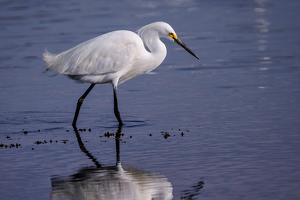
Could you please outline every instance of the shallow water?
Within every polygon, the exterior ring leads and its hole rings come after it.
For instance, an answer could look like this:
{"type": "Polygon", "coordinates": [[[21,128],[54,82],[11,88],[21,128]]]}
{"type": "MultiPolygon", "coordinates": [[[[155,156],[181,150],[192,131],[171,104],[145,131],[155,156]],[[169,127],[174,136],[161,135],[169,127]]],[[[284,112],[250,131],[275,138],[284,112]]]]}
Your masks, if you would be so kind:
{"type": "Polygon", "coordinates": [[[132,195],[144,200],[151,192],[158,199],[202,199],[298,199],[300,195],[300,119],[300,39],[299,12],[300,2],[259,0],[253,1],[150,1],[54,1],[0,1],[0,89],[1,93],[0,132],[0,142],[9,146],[0,148],[0,199],[70,199],[76,195],[79,199],[98,197],[98,199],[125,198],[132,199],[132,195]],[[179,36],[199,57],[200,61],[195,59],[175,44],[163,39],[169,51],[164,63],[151,73],[139,76],[119,86],[119,107],[124,123],[120,143],[116,143],[115,136],[105,137],[106,132],[117,133],[117,122],[113,113],[112,89],[110,85],[97,85],[85,100],[78,119],[78,131],[74,131],[71,124],[77,100],[89,84],[78,84],[64,76],[54,77],[46,73],[41,54],[46,49],[53,53],[59,53],[89,39],[109,31],[120,29],[136,30],[142,26],[153,21],[165,21],[171,24],[179,36]],[[169,133],[170,137],[164,138],[165,132],[169,133]]]}

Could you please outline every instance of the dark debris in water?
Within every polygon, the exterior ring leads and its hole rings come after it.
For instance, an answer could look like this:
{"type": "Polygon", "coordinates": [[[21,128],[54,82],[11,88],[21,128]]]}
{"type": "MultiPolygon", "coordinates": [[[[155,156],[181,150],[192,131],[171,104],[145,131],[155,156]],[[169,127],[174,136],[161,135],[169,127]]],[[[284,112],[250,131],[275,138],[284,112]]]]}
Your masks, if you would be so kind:
{"type": "MultiPolygon", "coordinates": [[[[108,137],[108,138],[111,137],[118,137],[117,134],[116,134],[113,132],[106,132],[104,133],[104,137],[108,137]]],[[[125,137],[123,136],[125,135],[123,131],[120,135],[120,136],[125,137]]],[[[101,139],[103,136],[101,135],[100,136],[101,139]]]]}
{"type": "MultiPolygon", "coordinates": [[[[171,137],[171,134],[174,138],[178,133],[183,137],[185,134],[186,133],[190,131],[188,130],[185,131],[185,132],[180,129],[175,129],[171,128],[171,131],[161,131],[162,136],[166,139],[171,137]]],[[[116,133],[112,132],[107,132],[103,134],[105,135],[100,135],[100,138],[105,137],[110,138],[108,137],[113,137],[116,139],[120,140],[120,142],[124,143],[128,143],[128,141],[123,140],[119,137],[124,137],[125,135],[123,131],[118,137],[116,133]]],[[[5,148],[22,148],[20,143],[8,143],[10,144],[1,143],[0,146],[0,148],[4,149],[5,148]]],[[[59,143],[59,141],[50,139],[51,140],[41,140],[35,141],[36,146],[37,145],[46,144],[50,144],[59,143]]],[[[82,129],[77,129],[81,132],[86,132],[86,131],[90,132],[93,130],[90,128],[86,129],[84,128],[82,129]]],[[[64,139],[66,140],[61,140],[60,139],[61,143],[66,144],[70,140],[64,139]]],[[[12,140],[10,136],[8,134],[6,137],[7,140],[12,140]]],[[[29,133],[29,132],[22,129],[25,135],[29,133]]],[[[133,138],[133,136],[129,134],[129,138],[133,138]]],[[[149,134],[150,137],[154,136],[152,135],[154,134],[149,134]]],[[[66,130],[66,132],[71,132],[68,130],[66,130]]],[[[103,142],[107,142],[106,140],[104,141],[100,141],[103,142]]],[[[160,140],[158,139],[156,138],[156,140],[160,140]]],[[[40,130],[37,131],[40,132],[40,130]]],[[[34,148],[31,149],[34,150],[34,148]]]]}
{"type": "MultiPolygon", "coordinates": [[[[29,132],[29,131],[22,129],[23,132],[26,136],[29,132]]],[[[34,132],[41,132],[41,130],[39,129],[37,130],[31,131],[34,132]]]]}
{"type": "MultiPolygon", "coordinates": [[[[171,132],[163,131],[161,131],[161,133],[166,140],[167,138],[171,137],[171,133],[175,138],[176,134],[178,134],[176,131],[172,131],[175,129],[171,128],[171,132]]],[[[185,133],[181,130],[183,129],[178,129],[179,132],[181,132],[180,135],[183,137],[185,133]]],[[[186,130],[186,132],[189,132],[189,130],[186,130]]],[[[149,134],[149,136],[152,136],[152,134],[149,134]]]]}
{"type": "MultiPolygon", "coordinates": [[[[43,144],[47,144],[48,142],[49,141],[46,140],[42,141],[37,141],[34,143],[38,145],[43,144]]],[[[51,139],[50,138],[49,143],[55,143],[53,142],[58,143],[58,141],[56,140],[54,141],[51,139]]],[[[66,144],[67,142],[68,141],[70,140],[61,140],[62,142],[62,143],[66,144]]]]}
{"type": "Polygon", "coordinates": [[[166,139],[171,136],[170,135],[168,132],[167,132],[166,132],[163,134],[165,139],[166,139]]]}
{"type": "MultiPolygon", "coordinates": [[[[83,132],[89,131],[90,133],[92,131],[90,127],[89,129],[84,128],[82,129],[78,129],[78,131],[83,132]]],[[[69,130],[66,131],[69,132],[69,130]]]]}
{"type": "Polygon", "coordinates": [[[110,136],[114,136],[115,134],[114,133],[106,132],[104,135],[104,136],[109,138],[110,136]]]}
{"type": "Polygon", "coordinates": [[[1,143],[0,146],[0,148],[3,148],[1,149],[6,148],[19,148],[20,147],[21,149],[21,144],[17,143],[5,144],[1,143]]]}

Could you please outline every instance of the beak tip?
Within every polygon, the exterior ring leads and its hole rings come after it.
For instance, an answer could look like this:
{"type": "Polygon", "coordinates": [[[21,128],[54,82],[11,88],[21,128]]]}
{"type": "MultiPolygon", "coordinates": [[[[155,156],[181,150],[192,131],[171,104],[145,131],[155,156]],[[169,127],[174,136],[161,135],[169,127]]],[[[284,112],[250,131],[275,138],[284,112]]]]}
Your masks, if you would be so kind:
{"type": "Polygon", "coordinates": [[[182,47],[192,55],[198,59],[199,61],[199,57],[190,49],[178,38],[175,39],[175,37],[173,41],[182,47]]]}

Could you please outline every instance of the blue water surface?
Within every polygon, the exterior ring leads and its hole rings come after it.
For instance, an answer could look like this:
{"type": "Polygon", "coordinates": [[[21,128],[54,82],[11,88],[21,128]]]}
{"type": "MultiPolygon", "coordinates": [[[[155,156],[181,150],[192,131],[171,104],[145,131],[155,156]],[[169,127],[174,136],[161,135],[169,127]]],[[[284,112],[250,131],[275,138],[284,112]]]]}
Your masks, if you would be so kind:
{"type": "Polygon", "coordinates": [[[0,5],[0,144],[0,199],[141,199],[228,199],[232,200],[251,199],[299,199],[300,193],[300,34],[300,2],[291,0],[211,1],[185,0],[115,1],[41,1],[37,0],[19,1],[1,0],[0,5]],[[87,40],[110,31],[122,29],[135,31],[146,24],[157,21],[166,21],[173,27],[180,38],[200,57],[198,61],[176,44],[162,38],[169,51],[165,61],[151,73],[142,75],[121,84],[118,88],[119,108],[125,124],[120,133],[120,140],[114,140],[119,128],[113,112],[113,95],[111,85],[97,85],[85,100],[78,119],[78,130],[73,130],[72,122],[77,100],[90,85],[77,83],[63,76],[56,77],[45,72],[42,54],[46,49],[53,53],[59,53],[87,40]]]}

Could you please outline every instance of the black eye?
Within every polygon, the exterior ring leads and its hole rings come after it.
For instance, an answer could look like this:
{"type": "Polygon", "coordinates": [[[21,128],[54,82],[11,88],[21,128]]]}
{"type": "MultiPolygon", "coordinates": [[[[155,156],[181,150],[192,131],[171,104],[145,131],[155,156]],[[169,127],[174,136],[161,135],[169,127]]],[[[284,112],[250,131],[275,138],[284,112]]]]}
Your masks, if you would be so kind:
{"type": "Polygon", "coordinates": [[[169,36],[174,39],[177,39],[177,35],[173,34],[175,33],[169,32],[169,36]]]}

